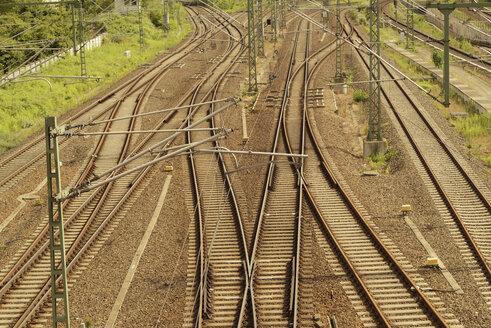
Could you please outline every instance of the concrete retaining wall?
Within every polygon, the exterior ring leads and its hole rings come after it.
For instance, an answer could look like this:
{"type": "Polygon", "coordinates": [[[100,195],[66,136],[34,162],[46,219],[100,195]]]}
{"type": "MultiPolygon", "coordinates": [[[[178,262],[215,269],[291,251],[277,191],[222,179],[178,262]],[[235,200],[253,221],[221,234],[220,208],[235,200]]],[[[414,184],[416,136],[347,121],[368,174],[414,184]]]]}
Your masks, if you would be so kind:
{"type": "MultiPolygon", "coordinates": [[[[21,67],[19,67],[5,75],[0,78],[0,83],[4,83],[6,81],[12,80],[20,76],[28,73],[32,73],[39,72],[42,67],[46,67],[52,63],[64,58],[68,55],[73,55],[73,47],[68,49],[64,50],[50,56],[37,61],[33,62],[21,67]]],[[[91,39],[86,41],[85,48],[87,51],[97,47],[103,46],[102,45],[105,34],[101,34],[91,39]]],[[[78,44],[77,50],[80,46],[78,44]]]]}

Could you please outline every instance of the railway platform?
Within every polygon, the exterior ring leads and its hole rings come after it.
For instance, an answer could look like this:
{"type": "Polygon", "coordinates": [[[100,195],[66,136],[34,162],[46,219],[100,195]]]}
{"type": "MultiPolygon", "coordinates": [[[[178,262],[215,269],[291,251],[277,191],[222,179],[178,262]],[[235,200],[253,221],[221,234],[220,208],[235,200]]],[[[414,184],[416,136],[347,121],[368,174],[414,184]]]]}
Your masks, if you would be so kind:
{"type": "MultiPolygon", "coordinates": [[[[491,111],[491,93],[485,90],[491,90],[491,85],[477,76],[466,71],[461,67],[454,65],[450,61],[450,88],[467,101],[473,102],[476,108],[479,113],[487,112],[491,111]]],[[[416,63],[441,83],[443,79],[443,70],[434,66],[430,61],[431,59],[431,52],[428,50],[419,48],[418,51],[425,52],[422,54],[414,53],[394,44],[386,43],[387,46],[401,54],[415,63],[416,63]],[[423,60],[422,55],[429,60],[423,60]]]]}

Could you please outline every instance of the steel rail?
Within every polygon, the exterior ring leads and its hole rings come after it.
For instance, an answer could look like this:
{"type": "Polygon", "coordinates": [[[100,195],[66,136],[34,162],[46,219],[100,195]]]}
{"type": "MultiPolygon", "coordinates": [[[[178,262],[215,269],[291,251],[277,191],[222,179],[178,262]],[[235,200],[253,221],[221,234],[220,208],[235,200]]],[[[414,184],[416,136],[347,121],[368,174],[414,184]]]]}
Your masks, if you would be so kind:
{"type": "MultiPolygon", "coordinates": [[[[453,204],[433,170],[431,168],[423,153],[397,111],[395,106],[392,102],[382,87],[382,92],[396,118],[407,136],[417,155],[439,193],[442,197],[468,245],[487,278],[489,283],[491,283],[491,268],[466,226],[462,218],[453,204]]],[[[394,81],[405,96],[411,105],[418,114],[439,144],[471,187],[487,209],[491,212],[491,207],[484,195],[460,164],[443,140],[439,136],[436,131],[426,118],[402,85],[399,81],[394,81]]],[[[383,65],[384,68],[389,75],[393,77],[393,74],[383,65]]],[[[366,65],[366,60],[362,59],[366,65]]]]}
{"type": "MultiPolygon", "coordinates": [[[[193,306],[193,312],[196,311],[196,316],[195,327],[201,327],[206,309],[207,291],[205,287],[209,263],[205,258],[204,252],[205,250],[205,229],[204,218],[201,199],[199,191],[199,186],[196,166],[192,152],[188,157],[191,168],[191,178],[194,192],[193,197],[195,198],[196,206],[195,217],[196,215],[196,227],[199,237],[199,256],[198,254],[199,269],[195,276],[199,276],[200,280],[198,285],[197,296],[195,300],[199,299],[196,310],[196,302],[193,306]]],[[[209,79],[217,67],[227,61],[228,55],[240,45],[230,40],[229,41],[228,48],[220,61],[215,64],[214,68],[210,69],[208,73],[188,94],[184,99],[190,98],[190,108],[194,108],[194,112],[199,110],[201,104],[192,105],[197,101],[196,99],[205,82],[209,79]]],[[[216,91],[221,83],[235,63],[235,60],[232,60],[228,67],[224,71],[206,94],[202,97],[201,102],[205,100],[212,94],[214,95],[212,99],[216,98],[216,91]]],[[[243,44],[240,44],[241,48],[235,57],[239,58],[245,50],[243,44]]],[[[224,18],[226,22],[238,31],[239,35],[242,35],[241,31],[233,24],[224,18]]],[[[187,138],[188,142],[192,142],[191,131],[187,131],[187,138]]],[[[185,122],[188,126],[192,116],[190,111],[185,122]]],[[[241,311],[245,310],[245,294],[244,294],[241,311]]],[[[227,29],[229,28],[221,21],[219,22],[227,29]]],[[[239,213],[238,208],[235,208],[236,213],[239,213]]],[[[242,230],[241,235],[244,237],[244,231],[242,230]]],[[[234,204],[237,204],[234,195],[234,204]]],[[[247,247],[244,253],[247,254],[247,247]]],[[[237,219],[241,222],[241,218],[237,219]]],[[[246,278],[246,286],[248,283],[246,278]]]]}
{"type": "MultiPolygon", "coordinates": [[[[344,265],[351,274],[354,281],[355,286],[357,286],[363,295],[363,297],[368,303],[375,315],[381,327],[389,328],[391,326],[387,318],[383,313],[380,307],[357,271],[346,253],[336,238],[325,217],[324,217],[313,196],[308,185],[305,185],[306,196],[310,202],[315,216],[317,216],[326,235],[334,247],[336,253],[344,265]]],[[[307,131],[312,139],[316,153],[321,157],[321,160],[323,171],[327,173],[330,178],[335,176],[324,157],[312,131],[311,123],[308,115],[306,115],[305,120],[308,127],[307,131]]],[[[312,78],[317,70],[321,65],[336,49],[332,49],[329,53],[318,60],[309,74],[308,79],[305,85],[306,90],[312,78]]],[[[304,92],[304,110],[307,110],[307,102],[308,94],[304,92]]],[[[331,179],[331,184],[337,188],[339,185],[337,179],[331,179]]],[[[348,38],[352,35],[352,31],[348,34],[344,29],[344,24],[343,27],[343,32],[347,34],[348,38]]],[[[301,182],[305,184],[305,180],[301,182]]]]}
{"type": "MultiPolygon", "coordinates": [[[[40,303],[38,303],[32,302],[30,307],[29,308],[29,312],[28,316],[33,314],[33,310],[31,309],[38,308],[40,303]]],[[[41,291],[36,298],[35,301],[41,300],[45,299],[47,295],[43,296],[41,296],[41,291]]],[[[134,107],[136,111],[136,107],[140,107],[143,101],[143,97],[139,97],[138,105],[134,107]]],[[[29,319],[24,316],[19,321],[19,322],[24,323],[29,319]]],[[[147,138],[141,142],[139,147],[142,147],[149,138],[147,136],[147,138]]],[[[144,174],[140,174],[136,179],[136,181],[137,181],[141,180],[139,179],[144,176],[144,174]]],[[[150,90],[151,89],[151,85],[146,86],[146,91],[150,90]]],[[[74,246],[75,242],[70,249],[69,252],[70,256],[71,255],[70,250],[75,249],[74,246]]],[[[158,127],[161,127],[164,123],[165,122],[161,122],[158,127]]],[[[128,141],[125,148],[129,145],[129,138],[127,138],[128,141]]],[[[133,190],[132,188],[135,184],[135,182],[130,185],[133,186],[129,189],[133,190]]],[[[78,252],[76,256],[77,257],[82,253],[78,252]]],[[[143,171],[144,172],[148,171],[146,167],[143,171]]],[[[127,192],[123,198],[127,197],[128,193],[127,192]]],[[[168,115],[167,114],[167,118],[172,115],[172,113],[168,115]]],[[[108,222],[108,218],[106,218],[104,222],[108,222]]],[[[90,238],[92,239],[97,235],[94,235],[90,238]]],[[[134,126],[134,119],[131,125],[134,126]]],[[[159,80],[156,76],[155,81],[159,80]]],[[[72,263],[73,264],[74,263],[70,262],[70,267],[72,263]]],[[[78,239],[81,235],[82,234],[79,234],[79,235],[78,239]]],[[[92,159],[95,158],[93,155],[92,159]]],[[[43,290],[46,292],[46,289],[43,290]]],[[[155,156],[158,157],[159,155],[155,156]]],[[[114,209],[113,212],[111,213],[114,213],[114,209]]],[[[49,282],[48,280],[47,285],[49,282]]]]}
{"type": "MultiPolygon", "coordinates": [[[[309,134],[312,139],[316,153],[320,156],[323,170],[336,189],[338,189],[352,211],[361,222],[364,229],[383,252],[386,258],[391,259],[390,263],[395,263],[396,269],[410,285],[412,291],[417,290],[418,293],[423,296],[423,300],[425,300],[424,296],[414,283],[391,254],[368,224],[337,180],[329,166],[321,151],[311,127],[311,123],[307,115],[306,117],[307,124],[309,128],[309,134]]],[[[390,323],[373,297],[339,243],[334,235],[327,222],[320,211],[308,186],[309,185],[305,185],[307,195],[314,210],[314,214],[319,218],[322,227],[334,246],[338,255],[344,264],[352,273],[355,283],[362,292],[365,299],[369,301],[370,306],[375,313],[379,323],[384,327],[391,327],[390,323]]],[[[305,91],[312,77],[322,62],[328,58],[328,54],[318,61],[310,73],[305,86],[305,91]]],[[[447,327],[445,323],[438,312],[434,313],[430,312],[431,316],[437,319],[437,324],[443,327],[447,327]]],[[[306,107],[306,100],[308,96],[306,92],[304,95],[304,106],[306,107]]],[[[425,309],[427,304],[433,307],[426,298],[425,309]]],[[[351,31],[348,37],[351,37],[353,31],[351,31]]]]}
{"type": "MultiPolygon", "coordinates": [[[[79,247],[96,217],[103,206],[109,194],[113,183],[104,186],[101,197],[97,201],[96,206],[84,224],[78,235],[67,251],[66,257],[70,262],[70,258],[79,247]]],[[[14,324],[14,328],[20,327],[24,322],[29,320],[29,316],[33,314],[32,310],[43,296],[43,292],[50,283],[48,278],[44,287],[30,303],[26,311],[21,316],[18,321],[14,324]]],[[[133,115],[138,114],[143,105],[144,97],[152,88],[153,84],[156,83],[165,72],[163,69],[161,72],[151,79],[151,82],[146,85],[142,93],[133,109],[133,115]]],[[[124,143],[117,162],[121,162],[127,154],[131,141],[132,135],[126,135],[124,143]]],[[[102,135],[96,148],[96,154],[98,154],[107,138],[107,135],[102,135]]],[[[136,118],[132,118],[128,128],[130,131],[135,128],[136,118]]],[[[119,101],[113,112],[115,115],[123,101],[119,101]]],[[[104,131],[109,131],[112,122],[107,123],[104,131]]],[[[97,156],[92,156],[91,161],[95,158],[97,156]]],[[[92,170],[93,165],[91,165],[89,170],[92,170]]],[[[138,82],[137,80],[133,86],[138,82]]]]}
{"type": "MultiPolygon", "coordinates": [[[[228,172],[224,158],[222,153],[218,153],[217,156],[219,163],[220,169],[224,177],[228,190],[228,194],[231,199],[237,222],[239,227],[242,251],[245,258],[243,267],[246,283],[242,300],[241,308],[237,319],[238,319],[236,328],[242,328],[242,321],[239,320],[245,315],[247,300],[247,292],[249,284],[248,275],[250,263],[249,258],[247,243],[243,221],[239,208],[237,199],[233,185],[228,172]]],[[[218,96],[218,85],[214,90],[212,99],[216,99],[218,96]]],[[[215,129],[215,115],[211,119],[211,127],[215,129]]],[[[212,114],[215,110],[215,103],[212,103],[210,107],[212,114]]],[[[221,84],[227,75],[224,73],[219,80],[221,84]]],[[[220,147],[219,140],[214,141],[215,147],[220,147]]],[[[237,29],[237,30],[241,36],[242,34],[241,30],[237,29]]],[[[245,50],[245,45],[241,45],[244,52],[245,50]]],[[[231,64],[230,69],[234,66],[231,64]]],[[[212,134],[216,134],[215,130],[212,134]]]]}
{"type": "MultiPolygon", "coordinates": [[[[355,284],[361,289],[365,299],[368,301],[370,306],[375,313],[378,320],[382,327],[391,327],[382,311],[364,283],[346,254],[337,240],[322,214],[317,206],[311,193],[303,178],[303,165],[294,167],[297,171],[299,178],[299,183],[303,190],[305,190],[306,196],[314,208],[314,213],[321,220],[321,224],[327,234],[328,237],[332,242],[337,253],[345,265],[352,274],[355,280],[355,284]]],[[[335,44],[336,39],[326,46],[320,49],[312,55],[306,54],[304,74],[302,121],[302,130],[301,134],[302,142],[302,154],[304,153],[305,145],[305,136],[308,131],[312,136],[310,121],[306,114],[307,110],[308,92],[308,86],[314,73],[320,66],[336,49],[329,50],[330,47],[335,44]],[[310,73],[308,67],[308,62],[318,55],[322,56],[315,64],[310,73]],[[323,55],[322,52],[327,50],[328,54],[323,55]],[[306,128],[307,124],[308,130],[306,128]]],[[[286,114],[283,118],[283,130],[285,134],[285,138],[289,152],[293,154],[294,152],[291,144],[285,119],[286,114]]],[[[294,74],[296,75],[300,70],[300,66],[294,74]]],[[[316,150],[320,149],[317,146],[316,150]]],[[[296,257],[299,258],[299,253],[296,257]]],[[[343,26],[343,32],[345,32],[343,26]]],[[[303,158],[299,161],[303,161],[303,158]]],[[[331,170],[327,167],[329,171],[331,170]]]]}
{"type": "MultiPolygon", "coordinates": [[[[17,279],[20,274],[17,269],[22,266],[22,269],[26,269],[30,263],[32,263],[34,258],[29,259],[25,265],[22,265],[31,253],[34,251],[37,246],[43,239],[43,231],[47,231],[47,226],[41,232],[36,239],[24,253],[20,260],[18,260],[16,264],[2,280],[0,284],[3,286],[0,293],[0,296],[6,292],[6,285],[12,285],[12,281],[9,282],[9,277],[14,275],[17,279]]],[[[88,175],[91,171],[91,169],[95,160],[96,156],[92,156],[84,172],[78,180],[83,180],[84,176],[88,175]]],[[[98,153],[102,146],[103,141],[100,141],[106,136],[103,136],[99,142],[94,152],[96,154],[98,153]]],[[[120,104],[119,101],[114,108],[111,116],[113,116],[120,104]]],[[[131,89],[139,80],[138,79],[133,82],[131,89]]],[[[41,254],[42,248],[35,253],[37,254],[41,254]]],[[[139,104],[140,107],[143,97],[140,97],[139,104]]],[[[92,198],[90,198],[83,204],[86,204],[92,198]]],[[[76,213],[80,212],[81,208],[76,211],[76,213]]],[[[68,204],[67,200],[64,205],[68,204]]],[[[127,140],[131,140],[128,137],[127,140]]],[[[69,222],[65,222],[66,225],[69,222]]],[[[149,87],[146,88],[148,91],[149,87]]],[[[106,128],[108,129],[109,124],[106,128]]],[[[47,242],[44,244],[47,245],[47,242]]]]}
{"type": "MultiPolygon", "coordinates": [[[[429,301],[423,293],[418,288],[414,288],[413,291],[418,294],[419,297],[422,302],[426,303],[425,307],[435,321],[437,321],[439,325],[446,326],[446,324],[444,320],[434,307],[429,301]]],[[[403,277],[404,276],[408,284],[414,287],[415,286],[414,282],[408,275],[404,273],[403,277]]],[[[392,104],[388,99],[387,94],[382,87],[382,92],[384,96],[389,102],[392,106],[394,108],[392,104]]],[[[361,35],[359,35],[357,30],[353,27],[351,22],[349,19],[348,22],[353,30],[357,33],[361,39],[361,35]]],[[[361,54],[357,48],[358,53],[366,65],[367,65],[366,61],[361,54]]],[[[402,273],[403,271],[402,267],[397,266],[396,268],[402,273]]],[[[393,257],[388,250],[387,251],[387,256],[393,257]]],[[[400,86],[401,90],[407,95],[403,88],[400,86]]],[[[388,71],[388,70],[382,62],[382,66],[388,71]]],[[[397,84],[400,85],[399,81],[393,81],[397,84]]],[[[342,189],[342,186],[338,185],[338,188],[342,189]]],[[[360,217],[361,219],[361,214],[357,212],[360,217]]],[[[356,205],[352,204],[353,208],[356,205]]],[[[417,152],[420,150],[417,148],[417,152]]],[[[368,225],[366,226],[371,229],[368,225]]],[[[415,142],[413,140],[411,143],[415,142]]]]}
{"type": "MultiPolygon", "coordinates": [[[[491,66],[491,62],[484,60],[483,60],[476,56],[465,51],[450,45],[450,49],[455,52],[470,58],[479,60],[481,62],[489,66],[491,66]]],[[[406,27],[406,26],[403,22],[397,21],[396,22],[395,18],[388,14],[386,8],[391,2],[392,1],[387,1],[383,4],[381,4],[383,14],[390,19],[400,25],[406,27]]],[[[419,34],[427,38],[433,41],[431,42],[437,43],[443,46],[443,41],[425,33],[414,28],[414,32],[419,34]]]]}
{"type": "MultiPolygon", "coordinates": [[[[269,191],[272,187],[272,182],[275,170],[274,165],[275,156],[271,155],[267,170],[259,214],[258,217],[257,223],[254,229],[252,251],[250,256],[249,277],[250,284],[249,285],[250,293],[252,302],[255,302],[254,297],[253,282],[256,263],[255,264],[258,249],[260,232],[262,229],[267,200],[269,195],[269,191]]],[[[289,86],[291,82],[291,78],[295,61],[295,56],[299,35],[298,32],[295,36],[295,40],[293,45],[292,54],[290,58],[285,85],[285,90],[282,99],[282,103],[278,117],[278,121],[275,133],[274,140],[271,152],[275,153],[278,147],[280,139],[281,123],[287,103],[289,92],[289,86]]],[[[257,315],[253,307],[253,327],[257,328],[257,315]]],[[[299,21],[297,29],[299,29],[302,21],[299,21]]]]}

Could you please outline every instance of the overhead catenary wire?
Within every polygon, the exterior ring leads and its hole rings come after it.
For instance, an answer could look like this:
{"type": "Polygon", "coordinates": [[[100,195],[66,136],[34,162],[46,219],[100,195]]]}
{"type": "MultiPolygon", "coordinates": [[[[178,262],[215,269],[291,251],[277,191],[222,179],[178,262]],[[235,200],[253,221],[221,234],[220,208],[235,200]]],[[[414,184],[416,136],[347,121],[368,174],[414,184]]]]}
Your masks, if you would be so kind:
{"type": "Polygon", "coordinates": [[[140,170],[165,160],[172,157],[176,156],[185,151],[204,143],[218,139],[224,136],[233,131],[232,129],[228,129],[221,132],[198,142],[189,144],[180,149],[176,151],[157,158],[146,163],[123,172],[124,173],[117,174],[100,182],[93,185],[89,184],[83,185],[83,188],[76,187],[69,190],[68,196],[61,194],[57,196],[57,201],[63,201],[67,199],[79,196],[80,194],[88,192],[92,190],[100,187],[108,183],[140,170]]]}
{"type": "MultiPolygon", "coordinates": [[[[452,53],[449,53],[449,56],[454,57],[459,60],[468,62],[477,67],[488,72],[489,73],[491,73],[491,70],[487,68],[472,62],[471,60],[468,60],[461,57],[452,53]]],[[[415,39],[416,39],[424,43],[426,43],[431,47],[438,50],[442,50],[440,48],[430,43],[431,42],[439,43],[439,41],[438,40],[434,40],[426,41],[416,35],[415,34],[415,39]]],[[[400,31],[405,31],[392,23],[392,22],[383,20],[387,23],[395,28],[400,31]]]]}
{"type": "Polygon", "coordinates": [[[323,30],[340,39],[344,41],[344,42],[361,51],[367,51],[374,56],[378,58],[383,62],[405,78],[419,89],[438,102],[442,103],[438,98],[434,96],[428,91],[422,87],[415,81],[413,80],[401,71],[388,62],[387,60],[373,51],[367,46],[359,40],[354,40],[361,44],[358,46],[356,45],[348,39],[341,36],[337,36],[336,33],[325,27],[321,24],[312,19],[311,17],[295,9],[294,7],[290,6],[291,10],[300,16],[323,29],[323,30]]]}
{"type": "Polygon", "coordinates": [[[120,131],[98,132],[78,132],[70,133],[72,132],[56,134],[58,136],[72,137],[75,136],[84,136],[107,135],[119,135],[123,134],[128,135],[133,134],[156,133],[161,133],[176,132],[184,130],[189,131],[203,131],[222,130],[222,128],[197,128],[193,129],[173,129],[151,130],[129,131],[120,131]]]}
{"type": "Polygon", "coordinates": [[[205,105],[216,103],[230,101],[235,99],[233,98],[224,98],[217,100],[211,101],[195,104],[176,107],[175,108],[165,109],[144,113],[126,116],[110,119],[98,121],[84,123],[74,124],[68,124],[66,127],[67,130],[75,128],[82,128],[86,126],[90,126],[123,120],[146,116],[163,113],[177,110],[190,108],[205,105]]]}
{"type": "MultiPolygon", "coordinates": [[[[89,185],[93,182],[99,179],[124,166],[130,162],[135,160],[148,153],[152,152],[156,148],[167,143],[168,141],[173,139],[178,136],[182,133],[187,131],[183,130],[174,133],[166,138],[150,147],[149,148],[126,159],[117,165],[101,173],[73,188],[72,188],[70,192],[75,192],[89,185]]],[[[192,124],[187,127],[192,128],[206,121],[215,115],[223,111],[238,102],[238,99],[230,98],[231,100],[229,104],[223,106],[214,112],[209,114],[192,124]]]]}

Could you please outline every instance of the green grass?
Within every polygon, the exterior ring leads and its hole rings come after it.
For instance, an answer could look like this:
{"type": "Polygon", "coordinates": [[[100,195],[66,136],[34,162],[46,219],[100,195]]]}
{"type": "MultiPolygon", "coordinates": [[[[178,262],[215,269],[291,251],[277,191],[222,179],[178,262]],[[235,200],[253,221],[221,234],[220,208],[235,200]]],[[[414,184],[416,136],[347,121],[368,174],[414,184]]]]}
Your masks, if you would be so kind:
{"type": "MultiPolygon", "coordinates": [[[[50,79],[53,87],[51,92],[47,83],[42,81],[36,81],[6,85],[0,89],[0,144],[0,153],[15,146],[34,132],[42,127],[45,116],[58,116],[69,111],[100,92],[106,89],[140,65],[153,60],[157,55],[159,51],[169,49],[181,41],[191,29],[189,22],[184,19],[186,13],[180,5],[175,7],[179,14],[175,12],[170,23],[171,30],[164,39],[162,30],[155,27],[147,16],[144,17],[145,50],[142,54],[140,50],[137,18],[137,14],[125,16],[112,15],[107,22],[108,32],[113,34],[134,33],[131,37],[106,37],[102,46],[86,52],[87,71],[90,76],[99,76],[104,78],[98,82],[94,81],[63,86],[67,79],[50,79]],[[180,17],[182,30],[178,37],[177,21],[180,17]],[[124,56],[124,50],[131,50],[131,55],[130,59],[124,56]]],[[[67,56],[66,58],[42,69],[41,75],[80,75],[80,64],[78,56],[67,56]]]]}
{"type": "Polygon", "coordinates": [[[483,114],[476,114],[466,117],[459,117],[453,120],[452,123],[456,128],[457,132],[465,137],[468,150],[471,154],[483,160],[488,167],[491,167],[491,113],[485,113],[483,114]]]}
{"type": "MultiPolygon", "coordinates": [[[[439,40],[443,39],[444,35],[443,31],[427,22],[425,16],[414,13],[413,17],[414,23],[414,28],[439,40]]],[[[480,54],[485,54],[477,47],[472,46],[470,42],[461,39],[457,39],[451,36],[450,39],[450,45],[461,49],[469,53],[480,54]]],[[[398,8],[398,19],[403,21],[405,24],[406,10],[401,9],[401,5],[398,8]]],[[[390,5],[390,10],[393,15],[395,15],[395,8],[393,4],[390,5]]],[[[414,44],[420,44],[417,40],[414,44]]]]}
{"type": "Polygon", "coordinates": [[[387,165],[389,160],[398,154],[398,151],[389,148],[387,152],[385,154],[379,153],[378,153],[374,155],[369,158],[369,163],[370,167],[374,170],[377,170],[381,168],[386,168],[385,172],[389,174],[390,170],[387,165]]]}
{"type": "Polygon", "coordinates": [[[368,98],[368,96],[366,92],[360,89],[355,89],[353,92],[353,100],[356,102],[363,102],[367,100],[368,98]]]}

